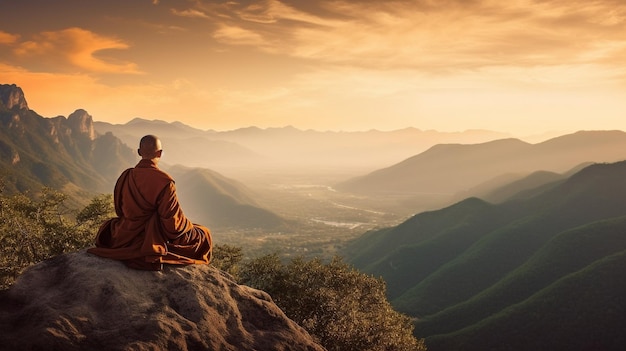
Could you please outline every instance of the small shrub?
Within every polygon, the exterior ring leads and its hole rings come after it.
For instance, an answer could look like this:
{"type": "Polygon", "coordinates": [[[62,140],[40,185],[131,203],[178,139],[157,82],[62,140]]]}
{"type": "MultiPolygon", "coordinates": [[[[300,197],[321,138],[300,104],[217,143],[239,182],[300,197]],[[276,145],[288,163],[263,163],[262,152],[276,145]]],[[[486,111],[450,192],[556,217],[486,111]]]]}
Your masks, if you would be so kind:
{"type": "Polygon", "coordinates": [[[242,248],[230,245],[225,244],[223,245],[216,245],[213,249],[212,256],[211,265],[236,277],[239,275],[240,265],[239,265],[243,258],[242,248]]]}

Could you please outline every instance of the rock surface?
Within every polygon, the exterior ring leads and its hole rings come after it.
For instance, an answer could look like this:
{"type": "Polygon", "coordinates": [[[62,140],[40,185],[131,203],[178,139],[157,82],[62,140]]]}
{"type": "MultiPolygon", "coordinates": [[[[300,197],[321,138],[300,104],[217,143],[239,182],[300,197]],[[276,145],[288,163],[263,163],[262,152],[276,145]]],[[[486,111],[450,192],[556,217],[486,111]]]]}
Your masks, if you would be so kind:
{"type": "Polygon", "coordinates": [[[0,292],[0,349],[5,350],[306,350],[324,350],[306,331],[285,316],[265,292],[235,283],[229,275],[211,266],[198,265],[181,267],[167,266],[160,272],[130,270],[120,262],[97,257],[83,251],[58,256],[28,268],[10,289],[0,292]]]}

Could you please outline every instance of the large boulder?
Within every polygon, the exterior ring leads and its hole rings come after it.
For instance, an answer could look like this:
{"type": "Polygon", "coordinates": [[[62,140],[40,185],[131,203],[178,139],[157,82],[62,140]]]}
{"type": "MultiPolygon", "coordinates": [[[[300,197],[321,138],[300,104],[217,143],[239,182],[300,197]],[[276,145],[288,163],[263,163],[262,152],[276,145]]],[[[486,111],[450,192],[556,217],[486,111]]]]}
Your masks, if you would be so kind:
{"type": "Polygon", "coordinates": [[[118,261],[101,258],[82,251],[58,256],[35,265],[25,271],[10,289],[0,292],[0,349],[5,350],[306,350],[324,350],[306,331],[285,316],[265,292],[238,284],[227,274],[209,265],[169,266],[160,272],[131,270],[118,261]]]}

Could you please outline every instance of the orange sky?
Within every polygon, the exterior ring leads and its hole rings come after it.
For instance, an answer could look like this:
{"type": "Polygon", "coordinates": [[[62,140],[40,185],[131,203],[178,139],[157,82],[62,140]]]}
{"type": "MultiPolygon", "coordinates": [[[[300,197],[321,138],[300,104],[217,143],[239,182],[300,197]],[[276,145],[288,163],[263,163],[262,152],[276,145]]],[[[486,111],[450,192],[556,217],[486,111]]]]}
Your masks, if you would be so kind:
{"type": "Polygon", "coordinates": [[[290,125],[303,129],[332,130],[389,130],[407,127],[445,131],[489,129],[521,136],[552,131],[567,132],[585,129],[626,129],[626,0],[419,0],[377,1],[275,0],[253,1],[157,0],[40,0],[0,1],[0,84],[15,83],[24,89],[30,108],[44,116],[68,115],[79,107],[88,111],[95,120],[122,123],[136,117],[182,122],[203,129],[224,130],[250,126],[275,127],[290,125]]]}

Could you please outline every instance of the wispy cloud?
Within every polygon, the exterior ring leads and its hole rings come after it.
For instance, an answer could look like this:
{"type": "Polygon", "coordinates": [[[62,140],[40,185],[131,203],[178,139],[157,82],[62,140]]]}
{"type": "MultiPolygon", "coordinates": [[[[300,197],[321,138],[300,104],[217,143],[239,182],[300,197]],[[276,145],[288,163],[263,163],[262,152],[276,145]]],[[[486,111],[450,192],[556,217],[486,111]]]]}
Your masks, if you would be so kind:
{"type": "Polygon", "coordinates": [[[0,31],[0,45],[8,45],[13,44],[17,42],[19,38],[19,35],[17,35],[9,33],[2,31],[0,31]]]}
{"type": "Polygon", "coordinates": [[[171,9],[172,13],[177,16],[183,17],[194,18],[210,18],[204,12],[197,10],[193,9],[181,10],[171,9]]]}
{"type": "Polygon", "coordinates": [[[246,29],[241,27],[229,25],[223,25],[213,33],[214,38],[221,41],[225,41],[232,45],[244,45],[255,46],[261,48],[268,46],[269,44],[264,37],[260,34],[254,31],[246,29]]]}
{"type": "Polygon", "coordinates": [[[331,63],[384,68],[414,68],[428,70],[473,69],[479,67],[504,65],[509,66],[556,65],[566,62],[586,64],[593,60],[617,63],[621,52],[626,46],[626,2],[610,0],[600,1],[525,0],[506,2],[491,0],[463,1],[320,1],[313,11],[296,1],[263,0],[244,4],[231,2],[221,7],[198,5],[215,15],[211,17],[224,22],[215,33],[215,38],[225,44],[258,46],[260,50],[331,63]],[[238,30],[223,30],[237,26],[238,30]]]}
{"type": "Polygon", "coordinates": [[[136,74],[141,73],[136,64],[131,62],[121,62],[104,56],[107,50],[121,50],[130,48],[128,44],[120,40],[100,35],[91,31],[75,27],[57,31],[48,31],[37,34],[30,40],[23,41],[16,44],[13,53],[26,65],[33,64],[46,65],[62,70],[74,68],[91,72],[108,73],[136,74]]]}

